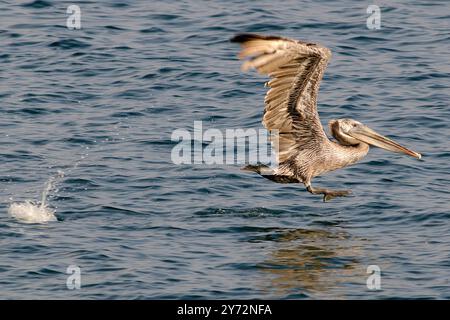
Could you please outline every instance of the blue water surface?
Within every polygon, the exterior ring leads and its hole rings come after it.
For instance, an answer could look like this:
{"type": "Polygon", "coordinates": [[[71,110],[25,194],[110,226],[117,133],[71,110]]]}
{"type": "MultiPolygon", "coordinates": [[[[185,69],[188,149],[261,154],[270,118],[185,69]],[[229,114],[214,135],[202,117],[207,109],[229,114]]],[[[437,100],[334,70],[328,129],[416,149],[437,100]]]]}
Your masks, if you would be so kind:
{"type": "Polygon", "coordinates": [[[367,29],[367,7],[372,1],[178,1],[110,0],[94,1],[8,0],[0,2],[0,293],[1,299],[140,299],[169,298],[380,299],[409,298],[450,299],[450,141],[450,55],[450,1],[374,1],[381,7],[381,29],[367,29]],[[236,55],[238,48],[227,40],[237,32],[254,32],[281,35],[323,44],[331,49],[334,55],[322,82],[318,106],[324,125],[332,118],[353,118],[423,154],[422,161],[374,148],[361,163],[314,179],[315,186],[353,190],[353,196],[322,203],[321,198],[307,193],[302,185],[281,185],[239,170],[239,165],[175,165],[171,160],[172,132],[177,129],[193,130],[194,121],[203,121],[204,129],[262,128],[261,120],[266,78],[253,73],[242,74],[236,55]],[[56,210],[57,222],[27,225],[9,216],[8,207],[13,201],[39,200],[45,182],[60,169],[66,174],[51,193],[48,202],[56,210]],[[81,8],[81,30],[68,30],[66,8],[73,3],[81,8]],[[369,290],[366,285],[368,265],[378,265],[381,270],[381,290],[369,290]],[[68,265],[81,267],[81,290],[69,290],[66,285],[68,265]]]}

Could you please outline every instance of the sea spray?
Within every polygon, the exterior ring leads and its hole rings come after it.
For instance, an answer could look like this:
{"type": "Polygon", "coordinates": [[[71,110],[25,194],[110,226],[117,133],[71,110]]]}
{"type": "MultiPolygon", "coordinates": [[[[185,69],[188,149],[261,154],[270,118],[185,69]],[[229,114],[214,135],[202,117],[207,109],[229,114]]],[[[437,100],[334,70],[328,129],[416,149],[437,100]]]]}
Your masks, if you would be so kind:
{"type": "Polygon", "coordinates": [[[53,221],[57,221],[54,210],[47,205],[49,193],[55,188],[60,179],[64,177],[64,172],[58,171],[56,175],[50,177],[47,181],[42,192],[41,198],[41,202],[37,203],[29,200],[22,202],[15,202],[11,204],[8,210],[9,215],[22,222],[27,223],[43,223],[53,221]]]}
{"type": "Polygon", "coordinates": [[[23,202],[15,202],[11,204],[8,210],[9,215],[21,222],[26,223],[43,223],[52,221],[56,221],[57,219],[54,213],[54,210],[48,207],[39,205],[31,201],[27,200],[23,202]]]}
{"type": "MultiPolygon", "coordinates": [[[[57,220],[54,209],[49,207],[48,200],[50,194],[65,175],[71,175],[73,171],[77,170],[81,163],[87,159],[91,150],[90,146],[84,146],[84,152],[79,159],[72,163],[71,167],[64,169],[65,173],[62,171],[58,171],[56,175],[51,176],[47,181],[42,192],[40,203],[32,200],[26,200],[22,202],[12,202],[13,198],[9,198],[11,203],[8,209],[8,214],[19,221],[25,223],[43,223],[57,220]]],[[[128,129],[130,127],[122,122],[119,122],[114,126],[115,138],[106,138],[99,141],[95,140],[92,142],[96,144],[96,151],[101,151],[101,147],[108,143],[115,142],[122,140],[125,140],[120,131],[121,127],[128,129]]]]}
{"type": "Polygon", "coordinates": [[[41,203],[40,207],[43,208],[47,207],[47,199],[49,192],[55,188],[57,183],[60,179],[64,177],[64,172],[60,170],[58,170],[57,174],[49,178],[45,185],[41,198],[41,203]]]}

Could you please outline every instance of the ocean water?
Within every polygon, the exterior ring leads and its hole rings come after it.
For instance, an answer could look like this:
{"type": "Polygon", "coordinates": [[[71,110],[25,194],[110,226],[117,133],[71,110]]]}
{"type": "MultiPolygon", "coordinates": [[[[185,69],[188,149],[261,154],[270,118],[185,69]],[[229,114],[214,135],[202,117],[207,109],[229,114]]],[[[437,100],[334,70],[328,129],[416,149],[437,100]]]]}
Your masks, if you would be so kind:
{"type": "Polygon", "coordinates": [[[174,299],[178,298],[367,299],[400,299],[405,298],[450,299],[450,126],[450,3],[446,1],[374,1],[381,9],[381,29],[371,31],[366,25],[368,3],[359,1],[174,1],[114,0],[95,1],[7,0],[0,3],[0,299],[174,299]],[[353,118],[423,154],[422,161],[374,148],[361,163],[314,179],[314,185],[354,191],[352,196],[323,203],[320,197],[308,194],[302,185],[281,185],[239,170],[240,165],[173,164],[171,133],[177,129],[193,130],[194,121],[203,121],[204,129],[261,128],[265,78],[254,73],[242,74],[236,55],[239,49],[227,40],[237,32],[254,32],[281,35],[320,43],[332,49],[333,57],[322,82],[319,98],[319,110],[323,124],[334,118],[353,118]],[[56,217],[44,223],[27,223],[10,212],[13,204],[35,206],[56,217]],[[66,8],[73,3],[81,8],[81,30],[68,30],[66,8]],[[370,290],[366,284],[370,264],[381,268],[381,290],[370,290]],[[70,290],[70,266],[80,268],[80,289],[70,290]],[[43,191],[45,206],[40,208],[43,191]]]}

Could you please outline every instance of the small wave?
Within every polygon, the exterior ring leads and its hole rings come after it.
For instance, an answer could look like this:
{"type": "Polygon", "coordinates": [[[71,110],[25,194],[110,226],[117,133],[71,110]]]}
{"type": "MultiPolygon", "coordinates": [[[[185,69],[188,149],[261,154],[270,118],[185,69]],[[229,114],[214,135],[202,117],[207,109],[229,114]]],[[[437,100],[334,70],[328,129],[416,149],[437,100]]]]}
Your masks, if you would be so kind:
{"type": "Polygon", "coordinates": [[[168,14],[152,14],[151,17],[152,20],[160,20],[167,21],[174,20],[180,17],[178,16],[180,15],[168,14]]]}
{"type": "Polygon", "coordinates": [[[121,31],[126,30],[126,29],[116,26],[112,25],[108,25],[104,27],[107,29],[113,30],[117,30],[121,31]]]}
{"type": "Polygon", "coordinates": [[[37,9],[51,7],[52,5],[51,3],[43,0],[36,0],[22,5],[23,7],[32,8],[39,8],[37,9]]]}
{"type": "Polygon", "coordinates": [[[262,217],[266,216],[281,215],[289,212],[285,210],[278,210],[266,208],[258,207],[257,208],[241,209],[237,209],[215,208],[210,208],[200,211],[194,212],[194,215],[203,216],[225,215],[229,215],[245,217],[262,217]]]}
{"type": "Polygon", "coordinates": [[[83,48],[89,47],[91,45],[90,44],[85,42],[73,39],[65,39],[57,41],[50,43],[48,47],[52,47],[64,49],[83,48]]]}
{"type": "Polygon", "coordinates": [[[152,27],[144,29],[143,29],[138,32],[145,33],[165,33],[166,31],[160,28],[156,27],[152,27]]]}

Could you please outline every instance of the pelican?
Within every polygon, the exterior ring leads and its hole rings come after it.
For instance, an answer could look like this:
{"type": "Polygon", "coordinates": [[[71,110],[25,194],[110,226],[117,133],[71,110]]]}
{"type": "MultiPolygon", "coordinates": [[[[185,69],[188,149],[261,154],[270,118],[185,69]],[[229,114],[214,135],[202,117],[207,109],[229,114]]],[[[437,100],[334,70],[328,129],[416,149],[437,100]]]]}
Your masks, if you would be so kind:
{"type": "Polygon", "coordinates": [[[261,74],[267,75],[272,79],[265,84],[269,89],[265,97],[265,108],[262,122],[269,132],[278,132],[277,138],[273,142],[277,156],[278,164],[276,168],[270,168],[266,165],[250,165],[242,169],[255,172],[273,181],[280,183],[303,183],[310,194],[323,195],[323,201],[352,194],[350,190],[333,190],[312,187],[311,180],[318,175],[351,165],[365,157],[369,150],[369,145],[379,147],[394,152],[399,152],[420,159],[421,155],[376,132],[360,122],[352,119],[336,119],[329,121],[329,130],[335,141],[329,139],[323,130],[317,109],[317,97],[320,83],[327,65],[331,57],[331,52],[328,48],[312,43],[275,36],[268,36],[253,34],[238,34],[232,38],[230,42],[239,43],[242,49],[239,55],[239,59],[245,59],[241,70],[255,69],[261,74]]]}

